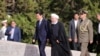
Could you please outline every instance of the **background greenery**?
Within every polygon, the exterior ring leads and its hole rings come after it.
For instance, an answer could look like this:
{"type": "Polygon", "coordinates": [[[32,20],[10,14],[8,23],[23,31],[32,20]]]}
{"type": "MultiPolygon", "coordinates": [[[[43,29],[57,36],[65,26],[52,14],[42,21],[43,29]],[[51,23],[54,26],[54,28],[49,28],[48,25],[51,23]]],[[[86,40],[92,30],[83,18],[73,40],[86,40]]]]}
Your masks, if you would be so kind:
{"type": "MultiPolygon", "coordinates": [[[[61,18],[60,21],[62,21],[64,23],[67,34],[68,32],[68,27],[69,23],[68,25],[69,22],[72,18],[73,13],[76,11],[78,11],[82,9],[87,10],[89,12],[88,17],[94,22],[94,26],[96,21],[97,23],[96,17],[96,13],[100,12],[100,0],[9,0],[5,1],[7,0],[0,0],[0,21],[6,19],[10,22],[12,20],[16,20],[18,26],[21,28],[22,32],[22,42],[27,43],[32,43],[32,38],[34,33],[36,20],[34,11],[37,9],[42,9],[44,13],[44,18],[45,16],[48,20],[50,17],[50,13],[57,13],[60,17],[61,18]],[[11,16],[10,18],[8,15],[9,13],[11,16]],[[9,1],[10,1],[8,4],[7,1],[9,1]],[[16,2],[10,2],[13,1],[14,1],[16,2]],[[11,8],[8,8],[9,7],[11,8]]],[[[94,33],[95,33],[94,35],[98,34],[97,33],[95,26],[94,27],[94,33]]]]}

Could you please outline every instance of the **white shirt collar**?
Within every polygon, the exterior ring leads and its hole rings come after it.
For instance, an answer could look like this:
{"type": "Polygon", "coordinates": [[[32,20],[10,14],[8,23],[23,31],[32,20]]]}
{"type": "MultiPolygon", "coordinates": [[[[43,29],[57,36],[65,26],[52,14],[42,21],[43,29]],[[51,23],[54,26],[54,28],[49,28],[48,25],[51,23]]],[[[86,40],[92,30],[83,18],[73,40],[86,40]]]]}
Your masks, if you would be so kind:
{"type": "Polygon", "coordinates": [[[43,18],[38,21],[40,22],[44,19],[43,18]]]}

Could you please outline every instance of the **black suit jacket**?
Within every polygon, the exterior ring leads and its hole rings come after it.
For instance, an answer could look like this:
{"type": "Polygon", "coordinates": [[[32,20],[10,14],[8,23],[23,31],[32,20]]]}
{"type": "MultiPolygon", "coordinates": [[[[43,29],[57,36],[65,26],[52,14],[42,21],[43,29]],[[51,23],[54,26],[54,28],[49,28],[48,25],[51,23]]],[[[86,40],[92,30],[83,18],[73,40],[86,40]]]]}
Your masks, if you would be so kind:
{"type": "Polygon", "coordinates": [[[40,26],[39,25],[39,21],[37,21],[36,26],[35,36],[35,40],[46,41],[47,37],[48,28],[48,24],[47,20],[43,19],[40,26]]]}
{"type": "Polygon", "coordinates": [[[94,41],[98,41],[100,44],[100,33],[99,35],[98,30],[99,22],[93,22],[94,32],[94,41]]]}

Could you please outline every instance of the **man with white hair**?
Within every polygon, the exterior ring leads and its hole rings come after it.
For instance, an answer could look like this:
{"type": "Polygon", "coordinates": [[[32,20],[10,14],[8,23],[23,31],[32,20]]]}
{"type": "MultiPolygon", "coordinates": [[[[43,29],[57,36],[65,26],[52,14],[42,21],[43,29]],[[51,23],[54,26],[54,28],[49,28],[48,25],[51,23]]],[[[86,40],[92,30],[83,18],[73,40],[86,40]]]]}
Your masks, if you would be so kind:
{"type": "Polygon", "coordinates": [[[5,35],[5,34],[7,27],[7,20],[4,20],[0,23],[2,23],[1,34],[2,32],[1,36],[2,34],[1,40],[7,40],[7,35],[5,35]]]}
{"type": "Polygon", "coordinates": [[[51,56],[71,56],[71,54],[68,41],[65,31],[63,24],[60,22],[59,22],[58,18],[59,20],[59,16],[57,14],[53,13],[51,15],[51,23],[49,25],[49,35],[48,35],[51,45],[51,56]]]}

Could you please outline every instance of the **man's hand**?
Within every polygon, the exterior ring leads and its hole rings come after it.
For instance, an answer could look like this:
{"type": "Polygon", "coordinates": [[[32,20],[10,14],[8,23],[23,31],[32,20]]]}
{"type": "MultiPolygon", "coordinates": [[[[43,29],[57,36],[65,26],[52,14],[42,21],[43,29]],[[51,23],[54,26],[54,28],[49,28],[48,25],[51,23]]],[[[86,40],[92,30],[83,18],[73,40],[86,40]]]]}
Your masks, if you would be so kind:
{"type": "Polygon", "coordinates": [[[57,43],[60,43],[59,40],[56,40],[57,43]]]}
{"type": "Polygon", "coordinates": [[[9,34],[12,34],[12,31],[10,31],[9,34]]]}
{"type": "Polygon", "coordinates": [[[75,37],[74,42],[77,43],[78,39],[77,41],[77,37],[76,39],[75,37]]]}
{"type": "Polygon", "coordinates": [[[33,39],[33,43],[35,43],[36,40],[33,39]]]}
{"type": "Polygon", "coordinates": [[[70,43],[72,40],[70,37],[69,39],[70,43]]]}
{"type": "Polygon", "coordinates": [[[90,41],[90,44],[94,43],[92,42],[94,41],[90,41]]]}
{"type": "Polygon", "coordinates": [[[32,44],[35,44],[36,42],[37,41],[33,39],[32,44]]]}

